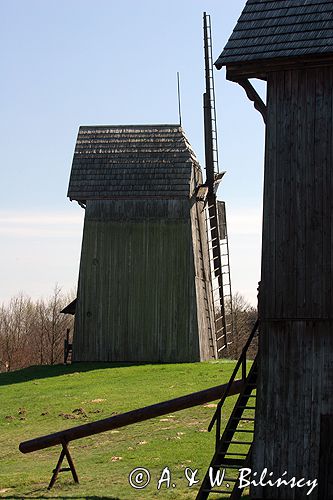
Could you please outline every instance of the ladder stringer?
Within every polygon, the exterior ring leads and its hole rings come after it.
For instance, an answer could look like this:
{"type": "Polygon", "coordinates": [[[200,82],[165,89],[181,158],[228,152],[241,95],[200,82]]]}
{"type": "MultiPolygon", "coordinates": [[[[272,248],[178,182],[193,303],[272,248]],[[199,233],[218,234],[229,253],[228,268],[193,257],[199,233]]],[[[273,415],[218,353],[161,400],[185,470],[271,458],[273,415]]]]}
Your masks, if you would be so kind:
{"type": "Polygon", "coordinates": [[[206,500],[210,494],[218,493],[228,495],[224,498],[231,500],[239,500],[244,492],[244,488],[239,488],[238,472],[240,468],[247,467],[250,463],[254,431],[256,389],[257,383],[257,359],[255,359],[248,375],[242,391],[240,394],[215,451],[208,470],[202,482],[201,486],[197,495],[196,500],[206,500]],[[216,478],[217,471],[224,471],[223,482],[219,485],[213,485],[211,482],[211,477],[216,478]],[[247,429],[243,428],[245,420],[247,423],[247,429]]]}

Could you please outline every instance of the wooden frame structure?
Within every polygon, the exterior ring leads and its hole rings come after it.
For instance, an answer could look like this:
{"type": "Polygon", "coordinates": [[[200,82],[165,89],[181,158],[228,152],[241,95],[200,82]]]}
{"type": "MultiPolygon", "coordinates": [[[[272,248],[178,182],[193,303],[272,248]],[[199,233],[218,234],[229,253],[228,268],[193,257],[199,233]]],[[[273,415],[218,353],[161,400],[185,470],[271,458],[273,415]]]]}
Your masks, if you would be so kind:
{"type": "MultiPolygon", "coordinates": [[[[333,220],[332,194],[333,190],[333,131],[333,3],[325,0],[248,0],[235,28],[223,52],[215,63],[218,69],[226,65],[227,78],[243,86],[266,122],[266,138],[262,250],[262,272],[259,300],[260,331],[258,384],[255,429],[251,467],[253,471],[269,470],[276,479],[288,470],[288,477],[320,479],[319,486],[311,494],[312,500],[331,500],[333,479],[331,445],[323,437],[325,433],[329,436],[333,425],[333,378],[332,373],[333,331],[333,266],[332,262],[333,220]],[[250,77],[267,80],[267,105],[258,99],[249,82],[250,77]]],[[[286,485],[276,488],[260,485],[251,487],[252,499],[287,500],[302,500],[308,497],[303,489],[292,489],[286,485]]]]}

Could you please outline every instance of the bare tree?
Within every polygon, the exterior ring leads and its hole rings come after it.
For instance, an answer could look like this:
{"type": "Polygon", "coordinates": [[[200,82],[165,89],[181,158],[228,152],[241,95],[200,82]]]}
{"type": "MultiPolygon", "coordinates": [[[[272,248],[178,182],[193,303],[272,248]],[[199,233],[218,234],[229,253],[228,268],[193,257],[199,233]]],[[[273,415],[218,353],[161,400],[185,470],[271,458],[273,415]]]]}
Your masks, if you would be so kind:
{"type": "MultiPolygon", "coordinates": [[[[255,323],[257,316],[257,309],[253,306],[238,292],[233,294],[232,306],[233,326],[233,343],[229,349],[229,356],[238,359],[255,323]]],[[[249,357],[254,357],[257,350],[257,342],[255,338],[249,351],[249,357]]]]}
{"type": "Polygon", "coordinates": [[[66,296],[61,292],[61,288],[56,283],[52,295],[46,300],[39,300],[36,304],[36,308],[37,312],[36,316],[37,320],[38,342],[39,364],[53,364],[61,362],[63,358],[63,343],[67,328],[71,328],[73,323],[73,318],[60,312],[64,307],[72,298],[66,296]]]}
{"type": "Polygon", "coordinates": [[[73,318],[60,313],[64,306],[73,299],[73,293],[67,296],[62,293],[60,287],[56,285],[51,296],[47,300],[42,299],[34,302],[28,297],[21,293],[11,299],[8,305],[0,305],[0,371],[8,371],[36,364],[54,364],[63,361],[63,343],[67,328],[72,328],[73,318]]]}
{"type": "Polygon", "coordinates": [[[24,367],[31,363],[32,352],[31,339],[31,333],[34,322],[34,306],[30,298],[26,297],[22,292],[11,299],[7,307],[2,305],[0,311],[1,318],[0,319],[1,353],[2,362],[6,365],[8,371],[20,367],[24,367]]]}

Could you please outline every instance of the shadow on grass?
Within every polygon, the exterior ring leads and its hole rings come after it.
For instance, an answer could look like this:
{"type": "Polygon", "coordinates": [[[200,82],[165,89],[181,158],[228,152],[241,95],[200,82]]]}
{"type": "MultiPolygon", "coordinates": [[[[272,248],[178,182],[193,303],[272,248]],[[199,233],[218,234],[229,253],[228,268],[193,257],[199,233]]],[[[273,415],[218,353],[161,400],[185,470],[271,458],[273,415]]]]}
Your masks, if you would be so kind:
{"type": "Polygon", "coordinates": [[[64,365],[62,364],[50,366],[46,365],[38,365],[6,373],[0,373],[0,386],[15,384],[39,379],[48,378],[71,374],[77,372],[82,373],[95,370],[105,369],[120,368],[134,366],[140,366],[154,363],[118,363],[96,362],[92,362],[90,363],[74,363],[70,365],[64,365]]]}
{"type": "Polygon", "coordinates": [[[100,496],[87,496],[83,497],[82,495],[78,496],[74,496],[70,495],[69,496],[62,494],[61,496],[57,496],[57,497],[47,495],[43,496],[37,496],[39,497],[26,495],[22,496],[11,496],[1,497],[0,495],[0,498],[3,498],[15,500],[32,499],[39,499],[41,498],[58,500],[60,499],[71,500],[75,500],[85,498],[85,500],[122,500],[118,497],[100,496]]]}
{"type": "Polygon", "coordinates": [[[95,370],[141,366],[163,365],[168,366],[169,364],[176,365],[188,364],[188,362],[166,363],[162,363],[158,362],[79,362],[68,365],[61,364],[55,365],[37,365],[5,373],[0,373],[0,386],[10,385],[29,381],[66,375],[73,373],[82,373],[95,370]]]}

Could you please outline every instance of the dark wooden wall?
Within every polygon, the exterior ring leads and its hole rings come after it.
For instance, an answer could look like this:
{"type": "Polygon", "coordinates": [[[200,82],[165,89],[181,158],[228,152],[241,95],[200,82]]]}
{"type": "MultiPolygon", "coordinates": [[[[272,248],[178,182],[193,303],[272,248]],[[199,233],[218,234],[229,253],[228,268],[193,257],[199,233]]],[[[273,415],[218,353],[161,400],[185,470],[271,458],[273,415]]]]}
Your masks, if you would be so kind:
{"type": "MultiPolygon", "coordinates": [[[[333,415],[333,322],[332,285],[333,281],[332,222],[333,207],[332,108],[333,69],[329,67],[273,72],[268,76],[268,114],[266,144],[262,262],[262,273],[259,303],[261,321],[260,346],[260,368],[253,463],[253,470],[261,471],[266,467],[277,477],[287,470],[289,475],[311,479],[319,477],[320,424],[322,415],[333,415]]],[[[253,498],[298,500],[308,498],[306,488],[272,487],[252,489],[253,498]]],[[[316,489],[309,498],[321,500],[316,489]]]]}
{"type": "Polygon", "coordinates": [[[87,201],[80,271],[73,351],[74,359],[78,361],[108,361],[171,362],[198,361],[211,358],[213,354],[209,337],[213,316],[212,309],[207,310],[206,303],[211,304],[208,255],[203,213],[201,203],[196,202],[195,198],[185,198],[177,200],[154,199],[87,201]]]}

